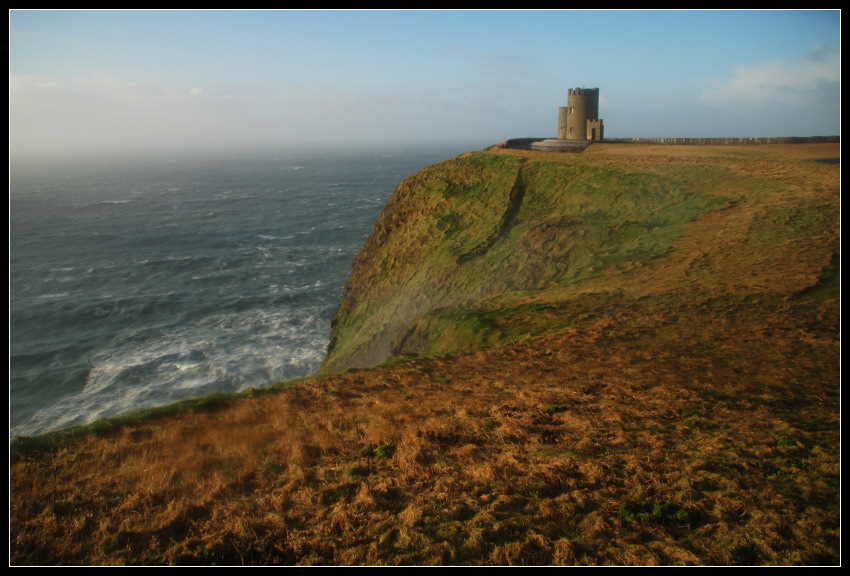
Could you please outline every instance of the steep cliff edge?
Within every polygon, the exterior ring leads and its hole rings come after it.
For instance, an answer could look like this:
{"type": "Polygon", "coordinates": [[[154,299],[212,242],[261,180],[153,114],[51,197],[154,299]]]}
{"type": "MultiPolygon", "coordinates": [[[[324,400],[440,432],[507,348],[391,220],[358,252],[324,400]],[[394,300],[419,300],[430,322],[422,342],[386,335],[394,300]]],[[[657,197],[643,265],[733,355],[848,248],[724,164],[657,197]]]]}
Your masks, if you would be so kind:
{"type": "Polygon", "coordinates": [[[621,314],[639,305],[673,317],[697,303],[720,298],[753,302],[775,297],[788,298],[826,284],[838,287],[840,167],[820,160],[839,158],[838,144],[750,146],[670,146],[595,144],[580,154],[552,154],[491,148],[432,165],[402,182],[389,201],[355,262],[334,322],[324,373],[369,366],[403,354],[442,353],[500,345],[526,337],[577,326],[598,318],[621,314]]]}

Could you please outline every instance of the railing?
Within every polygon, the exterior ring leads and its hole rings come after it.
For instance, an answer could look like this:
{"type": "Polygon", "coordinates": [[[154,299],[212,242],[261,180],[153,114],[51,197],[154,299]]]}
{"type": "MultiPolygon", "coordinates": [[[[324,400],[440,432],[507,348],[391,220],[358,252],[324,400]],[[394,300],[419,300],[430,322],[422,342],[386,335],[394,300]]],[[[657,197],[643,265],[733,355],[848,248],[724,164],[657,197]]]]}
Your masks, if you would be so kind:
{"type": "Polygon", "coordinates": [[[734,145],[757,144],[778,144],[801,143],[840,143],[840,136],[813,136],[809,137],[766,137],[744,138],[605,138],[600,142],[611,143],[641,143],[687,145],[734,145]]]}
{"type": "Polygon", "coordinates": [[[840,143],[840,136],[812,136],[810,137],[769,137],[747,138],[605,138],[601,140],[576,140],[549,138],[519,138],[509,139],[500,145],[506,148],[530,150],[555,150],[560,149],[566,151],[570,149],[577,151],[582,150],[591,143],[633,143],[679,145],[735,145],[828,143],[840,143]]]}

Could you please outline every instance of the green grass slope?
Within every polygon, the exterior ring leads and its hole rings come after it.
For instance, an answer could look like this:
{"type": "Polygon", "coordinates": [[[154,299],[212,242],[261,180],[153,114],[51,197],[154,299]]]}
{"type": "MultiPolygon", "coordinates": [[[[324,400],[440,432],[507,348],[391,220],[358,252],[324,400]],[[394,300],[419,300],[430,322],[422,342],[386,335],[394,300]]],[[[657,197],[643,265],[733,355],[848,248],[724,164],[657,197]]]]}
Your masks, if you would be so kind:
{"type": "Polygon", "coordinates": [[[390,200],[356,260],[334,323],[329,353],[321,372],[368,366],[402,354],[442,353],[496,346],[590,320],[647,298],[687,304],[706,298],[785,297],[815,286],[839,258],[839,166],[817,161],[838,154],[837,145],[689,147],[621,145],[594,145],[582,154],[554,154],[511,151],[496,147],[431,166],[403,182],[390,200]]]}

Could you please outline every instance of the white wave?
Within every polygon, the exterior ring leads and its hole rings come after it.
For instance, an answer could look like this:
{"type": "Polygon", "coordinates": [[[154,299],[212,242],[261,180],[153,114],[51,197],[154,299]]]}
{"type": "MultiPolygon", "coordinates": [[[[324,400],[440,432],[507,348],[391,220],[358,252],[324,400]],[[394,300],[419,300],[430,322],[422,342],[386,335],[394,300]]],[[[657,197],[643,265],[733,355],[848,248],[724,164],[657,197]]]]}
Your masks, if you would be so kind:
{"type": "Polygon", "coordinates": [[[69,401],[49,410],[62,420],[115,415],[129,410],[167,403],[195,395],[216,391],[237,392],[249,387],[261,387],[277,381],[306,375],[316,371],[324,356],[329,328],[313,314],[287,310],[271,311],[255,310],[233,315],[212,315],[194,324],[175,327],[155,336],[131,334],[94,358],[84,389],[69,401]]]}

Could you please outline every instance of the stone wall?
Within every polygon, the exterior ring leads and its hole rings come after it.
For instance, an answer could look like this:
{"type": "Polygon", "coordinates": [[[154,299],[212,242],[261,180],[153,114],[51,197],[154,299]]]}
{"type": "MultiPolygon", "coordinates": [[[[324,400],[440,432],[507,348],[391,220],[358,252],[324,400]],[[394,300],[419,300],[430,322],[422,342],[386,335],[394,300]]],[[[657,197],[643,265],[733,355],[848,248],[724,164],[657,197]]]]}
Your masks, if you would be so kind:
{"type": "MultiPolygon", "coordinates": [[[[597,142],[604,143],[625,143],[676,145],[745,145],[768,144],[827,143],[840,143],[840,136],[813,136],[811,137],[784,137],[762,138],[606,138],[597,142]]],[[[511,149],[562,152],[579,152],[585,149],[592,142],[588,140],[566,140],[550,138],[511,138],[498,146],[511,149]]]]}
{"type": "Polygon", "coordinates": [[[811,137],[771,137],[749,138],[605,138],[604,143],[637,143],[660,144],[689,145],[733,145],[756,144],[777,144],[800,143],[835,143],[840,142],[840,136],[813,136],[811,137]]]}

